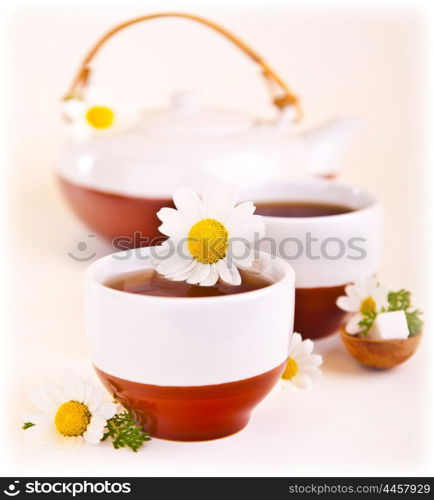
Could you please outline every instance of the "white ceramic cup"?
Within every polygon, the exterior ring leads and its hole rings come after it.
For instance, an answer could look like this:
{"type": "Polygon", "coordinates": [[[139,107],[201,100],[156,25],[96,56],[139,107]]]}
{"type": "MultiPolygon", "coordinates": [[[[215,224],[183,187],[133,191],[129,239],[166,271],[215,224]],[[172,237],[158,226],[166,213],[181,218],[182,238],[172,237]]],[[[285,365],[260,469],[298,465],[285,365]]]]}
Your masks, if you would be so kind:
{"type": "Polygon", "coordinates": [[[147,296],[111,289],[103,284],[110,278],[151,267],[149,255],[153,248],[141,248],[104,257],[90,265],[85,275],[85,304],[87,333],[91,359],[107,388],[136,415],[141,422],[157,437],[186,440],[209,439],[233,433],[246,425],[251,410],[276,382],[283,371],[287,357],[293,322],[295,277],[291,266],[280,259],[274,259],[262,252],[255,262],[255,269],[268,275],[274,281],[270,286],[244,293],[215,297],[186,298],[147,296]],[[208,403],[212,409],[205,416],[201,413],[208,403]],[[188,403],[186,394],[192,395],[193,404],[188,403]],[[219,394],[220,405],[215,403],[215,393],[219,394]],[[228,408],[231,398],[237,400],[228,408]],[[185,423],[182,415],[189,415],[185,423]]]}
{"type": "Polygon", "coordinates": [[[344,318],[344,313],[338,309],[335,303],[338,296],[343,294],[345,286],[363,277],[377,273],[379,269],[383,234],[383,207],[377,197],[368,191],[359,187],[343,184],[335,181],[314,179],[264,185],[244,193],[242,198],[258,202],[275,202],[296,201],[337,204],[349,207],[351,211],[336,215],[305,217],[284,217],[266,216],[266,238],[259,244],[260,249],[284,259],[294,267],[296,278],[295,330],[300,332],[304,337],[317,338],[335,332],[344,318]]]}

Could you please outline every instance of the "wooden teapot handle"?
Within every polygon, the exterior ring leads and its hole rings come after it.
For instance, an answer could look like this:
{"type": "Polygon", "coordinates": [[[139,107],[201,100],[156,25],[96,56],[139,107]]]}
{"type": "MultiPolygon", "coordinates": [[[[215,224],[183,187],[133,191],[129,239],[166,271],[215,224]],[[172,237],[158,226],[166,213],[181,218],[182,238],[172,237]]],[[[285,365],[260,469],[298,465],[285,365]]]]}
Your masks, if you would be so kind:
{"type": "Polygon", "coordinates": [[[286,84],[274,70],[253,50],[240,39],[221,26],[209,20],[192,14],[172,12],[165,12],[142,16],[124,22],[116,26],[109,31],[98,40],[88,53],[82,62],[76,75],[69,89],[64,98],[65,99],[81,95],[83,90],[87,86],[91,72],[90,63],[101,48],[111,37],[123,29],[140,22],[158,18],[171,17],[183,18],[192,20],[207,26],[218,32],[229,40],[243,51],[261,67],[263,75],[269,85],[272,95],[272,101],[279,109],[290,105],[295,107],[297,121],[301,119],[302,113],[299,103],[298,97],[292,93],[286,84]]]}

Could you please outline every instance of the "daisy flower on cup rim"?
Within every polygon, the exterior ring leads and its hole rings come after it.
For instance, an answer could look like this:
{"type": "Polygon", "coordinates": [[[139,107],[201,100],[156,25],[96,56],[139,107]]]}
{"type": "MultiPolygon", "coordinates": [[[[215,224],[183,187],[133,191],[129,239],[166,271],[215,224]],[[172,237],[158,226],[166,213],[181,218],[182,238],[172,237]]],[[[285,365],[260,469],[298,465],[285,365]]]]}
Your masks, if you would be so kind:
{"type": "Polygon", "coordinates": [[[156,248],[155,269],[168,279],[206,286],[212,286],[219,280],[232,285],[242,284],[239,269],[247,269],[254,263],[254,249],[250,246],[256,238],[261,239],[265,232],[265,223],[263,217],[254,214],[256,207],[250,200],[237,205],[238,188],[232,185],[215,183],[208,194],[201,198],[190,187],[182,187],[174,192],[173,199],[176,208],[162,208],[156,215],[162,222],[159,231],[170,238],[156,248]]]}
{"type": "Polygon", "coordinates": [[[53,444],[61,448],[65,448],[81,446],[84,442],[95,445],[101,441],[107,421],[115,415],[117,404],[105,401],[105,392],[99,387],[94,385],[89,378],[84,380],[68,368],[64,375],[63,386],[59,387],[50,381],[46,381],[42,386],[31,393],[29,397],[40,412],[34,412],[25,416],[26,437],[35,444],[53,444]]]}
{"type": "Polygon", "coordinates": [[[345,311],[354,314],[347,323],[345,329],[348,333],[354,335],[362,331],[363,327],[359,325],[365,315],[370,313],[377,314],[388,308],[388,297],[389,289],[379,283],[375,277],[371,276],[367,276],[351,284],[346,286],[345,291],[346,295],[338,297],[336,303],[338,307],[345,311]]]}
{"type": "Polygon", "coordinates": [[[299,388],[304,389],[309,389],[312,385],[312,380],[318,378],[321,374],[319,367],[323,361],[322,356],[317,354],[313,354],[314,342],[309,339],[302,340],[302,336],[298,333],[294,332],[291,339],[287,364],[284,372],[281,377],[284,381],[288,381],[299,388]]]}

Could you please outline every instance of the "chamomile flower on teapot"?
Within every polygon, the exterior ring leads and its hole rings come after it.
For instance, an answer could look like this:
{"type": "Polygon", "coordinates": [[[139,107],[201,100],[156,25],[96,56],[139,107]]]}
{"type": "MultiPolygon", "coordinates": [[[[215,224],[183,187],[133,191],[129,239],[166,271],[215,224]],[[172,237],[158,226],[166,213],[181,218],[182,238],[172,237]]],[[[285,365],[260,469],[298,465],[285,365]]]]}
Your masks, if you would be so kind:
{"type": "Polygon", "coordinates": [[[347,332],[353,335],[363,331],[363,325],[360,324],[366,315],[375,315],[388,307],[388,296],[389,290],[378,282],[377,279],[371,276],[368,276],[352,284],[346,286],[345,291],[346,295],[338,297],[336,303],[338,307],[345,311],[353,314],[345,327],[347,332]]]}
{"type": "Polygon", "coordinates": [[[254,214],[256,206],[250,201],[236,205],[238,188],[224,184],[215,184],[210,192],[201,198],[190,187],[183,187],[174,192],[173,199],[176,208],[163,208],[156,214],[162,222],[159,231],[170,238],[157,248],[158,254],[154,265],[157,271],[168,279],[182,281],[203,286],[212,286],[219,280],[232,285],[240,285],[242,280],[239,269],[248,269],[254,261],[254,252],[251,246],[254,240],[262,238],[265,232],[265,223],[262,217],[254,214]]]}
{"type": "Polygon", "coordinates": [[[99,98],[90,95],[85,97],[70,97],[63,100],[62,105],[62,113],[70,128],[72,136],[78,140],[84,140],[94,135],[103,134],[126,126],[128,120],[124,113],[122,113],[111,104],[109,99],[99,98]]]}

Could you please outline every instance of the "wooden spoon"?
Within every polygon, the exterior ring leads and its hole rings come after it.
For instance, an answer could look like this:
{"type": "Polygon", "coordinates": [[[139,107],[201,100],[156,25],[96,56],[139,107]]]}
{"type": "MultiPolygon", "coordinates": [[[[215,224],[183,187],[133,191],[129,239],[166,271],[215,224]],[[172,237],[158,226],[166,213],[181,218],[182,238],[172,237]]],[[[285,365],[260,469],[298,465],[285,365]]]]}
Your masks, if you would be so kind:
{"type": "Polygon", "coordinates": [[[352,356],[360,362],[368,366],[378,369],[386,369],[394,367],[402,363],[412,356],[417,349],[421,341],[422,333],[403,339],[381,340],[377,340],[359,337],[348,334],[343,326],[340,329],[340,336],[345,346],[352,356]]]}

